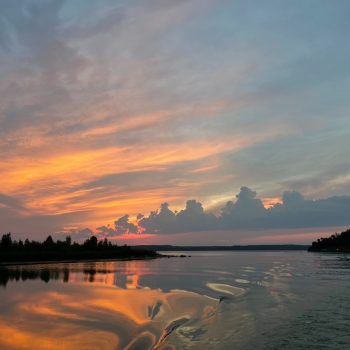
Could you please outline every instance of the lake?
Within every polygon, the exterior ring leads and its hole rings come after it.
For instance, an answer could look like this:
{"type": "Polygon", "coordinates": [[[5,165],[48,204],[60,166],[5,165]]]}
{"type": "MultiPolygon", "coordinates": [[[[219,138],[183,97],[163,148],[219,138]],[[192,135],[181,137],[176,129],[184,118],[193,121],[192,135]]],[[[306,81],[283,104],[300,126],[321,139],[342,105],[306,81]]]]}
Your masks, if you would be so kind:
{"type": "Polygon", "coordinates": [[[148,260],[105,262],[65,263],[9,266],[0,268],[0,349],[183,349],[350,349],[350,256],[301,252],[266,252],[185,252],[192,257],[148,260]]]}

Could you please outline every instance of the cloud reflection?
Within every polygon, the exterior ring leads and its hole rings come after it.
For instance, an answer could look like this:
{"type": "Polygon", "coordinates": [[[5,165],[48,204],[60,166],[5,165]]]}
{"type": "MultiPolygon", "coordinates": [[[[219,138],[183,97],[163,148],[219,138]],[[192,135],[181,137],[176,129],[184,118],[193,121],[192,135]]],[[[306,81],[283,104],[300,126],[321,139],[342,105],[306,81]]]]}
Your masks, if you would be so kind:
{"type": "Polygon", "coordinates": [[[143,267],[142,262],[135,263],[127,262],[119,273],[108,263],[92,264],[62,264],[49,266],[39,265],[1,268],[0,273],[1,285],[6,288],[7,303],[0,322],[0,332],[9,336],[0,338],[0,349],[24,349],[28,347],[38,349],[54,349],[58,348],[69,349],[151,349],[157,346],[161,349],[164,340],[169,336],[179,322],[198,322],[214,311],[217,304],[216,300],[193,292],[174,290],[165,292],[160,289],[153,289],[142,287],[139,282],[143,267]],[[38,289],[37,280],[45,283],[38,289]],[[21,287],[22,283],[26,283],[26,290],[21,287]]]}

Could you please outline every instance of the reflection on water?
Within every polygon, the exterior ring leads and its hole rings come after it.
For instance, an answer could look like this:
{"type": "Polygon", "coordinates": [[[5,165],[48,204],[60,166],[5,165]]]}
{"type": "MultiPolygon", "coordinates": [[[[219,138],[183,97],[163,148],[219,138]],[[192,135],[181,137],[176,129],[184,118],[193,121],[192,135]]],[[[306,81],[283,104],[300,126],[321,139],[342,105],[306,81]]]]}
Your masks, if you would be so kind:
{"type": "Polygon", "coordinates": [[[350,342],[347,325],[350,319],[350,263],[347,257],[296,252],[195,252],[190,259],[159,259],[148,261],[134,261],[24,265],[0,267],[0,349],[241,349],[299,349],[348,349],[350,342]]]}

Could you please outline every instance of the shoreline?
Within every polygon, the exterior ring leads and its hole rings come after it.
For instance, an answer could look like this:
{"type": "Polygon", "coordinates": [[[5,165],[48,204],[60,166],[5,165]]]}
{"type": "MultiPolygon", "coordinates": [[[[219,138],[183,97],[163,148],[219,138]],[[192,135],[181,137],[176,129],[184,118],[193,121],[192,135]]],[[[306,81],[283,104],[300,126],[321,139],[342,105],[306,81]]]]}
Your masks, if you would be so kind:
{"type": "Polygon", "coordinates": [[[170,255],[158,254],[157,256],[133,257],[110,258],[102,259],[95,259],[91,258],[83,259],[78,259],[56,260],[44,260],[22,261],[24,262],[18,261],[0,262],[0,267],[6,266],[27,265],[53,264],[62,263],[78,263],[82,262],[86,263],[91,262],[110,262],[121,261],[144,260],[152,260],[162,258],[191,257],[184,255],[170,255]]]}

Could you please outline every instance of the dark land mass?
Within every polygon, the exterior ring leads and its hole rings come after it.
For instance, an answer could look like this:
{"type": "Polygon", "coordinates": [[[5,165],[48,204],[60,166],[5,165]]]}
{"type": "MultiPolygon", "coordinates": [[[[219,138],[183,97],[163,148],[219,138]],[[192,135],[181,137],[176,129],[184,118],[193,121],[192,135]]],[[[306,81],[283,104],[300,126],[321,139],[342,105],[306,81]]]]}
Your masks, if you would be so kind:
{"type": "Polygon", "coordinates": [[[336,233],[326,238],[321,238],[316,241],[313,242],[311,246],[308,250],[312,252],[349,252],[350,254],[350,228],[345,231],[340,233],[336,233]]]}
{"type": "Polygon", "coordinates": [[[244,245],[222,246],[184,246],[162,245],[145,245],[133,246],[134,249],[139,250],[148,249],[158,251],[301,251],[305,251],[311,246],[307,245],[295,245],[292,244],[288,245],[244,245]]]}
{"type": "Polygon", "coordinates": [[[50,236],[43,242],[25,240],[24,243],[21,239],[20,241],[12,240],[11,233],[3,235],[0,241],[0,263],[15,263],[64,261],[99,260],[130,259],[147,259],[161,257],[163,256],[151,249],[135,249],[127,245],[120,246],[113,244],[106,239],[98,241],[96,237],[92,236],[82,243],[72,242],[71,237],[67,237],[63,242],[59,240],[55,241],[50,236]]]}

